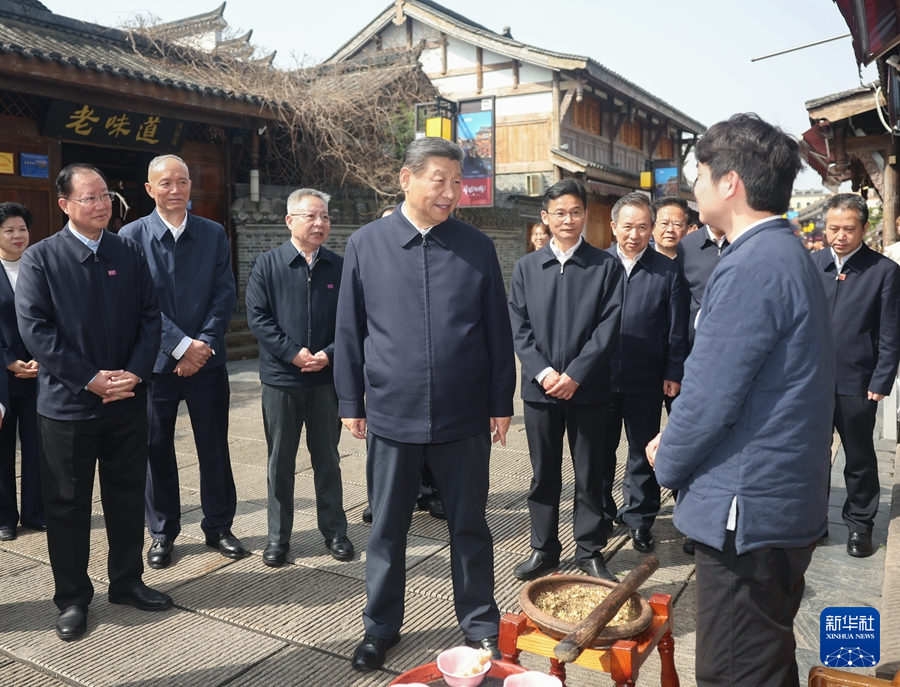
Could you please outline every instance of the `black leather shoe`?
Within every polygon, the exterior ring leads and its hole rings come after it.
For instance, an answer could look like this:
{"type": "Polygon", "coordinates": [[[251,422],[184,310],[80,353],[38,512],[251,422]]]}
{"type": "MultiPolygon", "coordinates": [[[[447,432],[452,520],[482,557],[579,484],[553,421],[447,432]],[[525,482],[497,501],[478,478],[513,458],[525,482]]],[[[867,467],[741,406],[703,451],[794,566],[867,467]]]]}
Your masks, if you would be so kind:
{"type": "Polygon", "coordinates": [[[655,547],[655,542],[651,532],[649,529],[630,529],[630,532],[633,544],[633,548],[638,551],[644,553],[650,553],[655,547]]]}
{"type": "Polygon", "coordinates": [[[169,595],[152,589],[142,583],[130,591],[124,594],[109,594],[109,602],[113,604],[125,604],[133,606],[138,609],[144,611],[163,611],[172,607],[173,601],[169,595]]]}
{"type": "Polygon", "coordinates": [[[857,557],[868,557],[874,553],[871,538],[871,533],[851,532],[847,544],[847,552],[850,556],[857,557]]]}
{"type": "Polygon", "coordinates": [[[44,532],[47,528],[45,524],[31,524],[22,522],[22,526],[28,529],[35,531],[44,532]]]}
{"type": "Polygon", "coordinates": [[[270,541],[266,547],[262,555],[263,563],[269,567],[281,567],[286,561],[286,555],[290,548],[290,543],[278,543],[270,541]]]}
{"type": "Polygon", "coordinates": [[[446,519],[446,516],[442,502],[437,496],[431,496],[419,499],[418,504],[420,510],[427,510],[432,517],[439,519],[446,519]]]}
{"type": "Polygon", "coordinates": [[[577,567],[583,572],[592,577],[615,582],[619,582],[618,578],[606,566],[601,555],[597,555],[584,563],[580,562],[576,562],[577,567]]]}
{"type": "Polygon", "coordinates": [[[60,612],[55,626],[55,630],[58,638],[64,641],[70,641],[79,638],[85,633],[87,626],[87,605],[73,605],[65,608],[60,612]]]}
{"type": "Polygon", "coordinates": [[[545,572],[553,570],[557,568],[559,564],[559,558],[546,558],[538,551],[533,551],[529,558],[514,569],[513,574],[517,579],[524,581],[529,581],[535,579],[540,576],[545,572]]]}
{"type": "Polygon", "coordinates": [[[692,556],[695,555],[695,541],[691,538],[686,538],[682,548],[684,553],[692,556]]]}
{"type": "Polygon", "coordinates": [[[16,539],[16,528],[0,528],[0,541],[11,541],[16,539]]]}
{"type": "Polygon", "coordinates": [[[229,529],[217,535],[206,535],[206,545],[219,551],[222,556],[233,559],[241,559],[247,554],[239,541],[229,529]]]}
{"type": "Polygon", "coordinates": [[[362,514],[362,521],[368,523],[372,523],[373,519],[372,509],[371,506],[367,505],[362,514]]]}
{"type": "Polygon", "coordinates": [[[491,652],[491,659],[498,661],[502,660],[502,655],[498,646],[498,634],[478,641],[466,639],[465,644],[471,648],[487,650],[491,652]]]}
{"type": "Polygon", "coordinates": [[[174,548],[174,541],[163,538],[154,540],[147,554],[147,562],[149,567],[155,569],[162,569],[167,567],[172,562],[172,552],[174,548]]]}
{"type": "Polygon", "coordinates": [[[391,639],[383,639],[366,633],[360,645],[356,649],[352,661],[352,667],[359,671],[373,671],[382,667],[384,663],[387,651],[398,644],[400,640],[400,635],[399,633],[391,639]]]}
{"type": "Polygon", "coordinates": [[[353,545],[347,536],[342,536],[334,539],[325,539],[325,545],[330,551],[333,558],[339,561],[347,562],[353,559],[355,551],[353,545]]]}

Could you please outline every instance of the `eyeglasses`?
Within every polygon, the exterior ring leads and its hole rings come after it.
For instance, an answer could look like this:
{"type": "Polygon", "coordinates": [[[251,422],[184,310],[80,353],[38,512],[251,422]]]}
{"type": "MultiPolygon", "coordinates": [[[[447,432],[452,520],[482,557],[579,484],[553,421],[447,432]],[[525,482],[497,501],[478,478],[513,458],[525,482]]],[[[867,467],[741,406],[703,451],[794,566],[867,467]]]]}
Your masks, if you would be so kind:
{"type": "Polygon", "coordinates": [[[317,215],[313,213],[289,213],[290,216],[299,217],[305,222],[314,223],[318,219],[322,221],[323,223],[330,224],[331,220],[330,216],[326,215],[317,215]]]}
{"type": "Polygon", "coordinates": [[[549,213],[548,214],[559,222],[564,221],[568,217],[574,220],[578,220],[585,216],[585,212],[582,210],[574,210],[568,213],[560,211],[549,213]]]}
{"type": "Polygon", "coordinates": [[[657,227],[664,230],[670,228],[670,227],[676,230],[680,230],[685,229],[687,225],[683,222],[658,221],[656,224],[657,227]]]}
{"type": "Polygon", "coordinates": [[[62,198],[66,200],[79,203],[83,205],[94,205],[100,203],[111,202],[115,197],[115,193],[110,192],[104,194],[77,199],[75,198],[62,198]]]}

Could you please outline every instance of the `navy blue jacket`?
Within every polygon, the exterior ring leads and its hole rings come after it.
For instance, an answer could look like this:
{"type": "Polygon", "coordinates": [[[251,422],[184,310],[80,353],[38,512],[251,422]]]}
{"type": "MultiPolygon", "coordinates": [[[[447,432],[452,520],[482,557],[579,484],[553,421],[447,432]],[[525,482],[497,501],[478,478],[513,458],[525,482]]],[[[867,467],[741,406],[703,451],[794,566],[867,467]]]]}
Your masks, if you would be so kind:
{"type": "Polygon", "coordinates": [[[348,240],[338,304],[334,374],[341,418],[367,418],[368,429],[378,436],[406,443],[444,443],[474,436],[489,429],[490,417],[511,417],[515,387],[515,361],[505,290],[496,250],[490,238],[473,227],[453,218],[431,229],[425,240],[404,216],[401,209],[360,229],[348,240]]]}
{"type": "Polygon", "coordinates": [[[258,257],[249,276],[246,295],[248,325],[260,344],[260,380],[265,384],[291,386],[316,386],[333,383],[334,345],[336,314],[344,258],[323,247],[319,248],[312,270],[292,242],[288,240],[280,246],[258,257]],[[290,362],[303,347],[313,354],[323,350],[331,363],[318,372],[303,372],[290,362]]]}
{"type": "MultiPolygon", "coordinates": [[[[3,356],[3,366],[5,367],[19,360],[26,362],[30,361],[33,357],[23,342],[19,332],[15,308],[15,297],[12,286],[4,269],[0,266],[0,346],[3,356]]],[[[25,379],[17,378],[13,372],[7,370],[8,393],[10,397],[20,397],[35,396],[37,392],[37,378],[25,379]]]]}
{"type": "Polygon", "coordinates": [[[680,396],[676,398],[656,456],[655,473],[661,486],[680,490],[673,518],[677,529],[700,542],[722,551],[731,502],[737,496],[736,550],[739,555],[760,548],[792,548],[808,546],[826,530],[834,400],[834,357],[828,308],[816,267],[784,218],[774,218],[745,231],[724,252],[706,290],[694,345],[686,364],[680,396]]]}
{"type": "Polygon", "coordinates": [[[103,405],[100,397],[85,388],[100,370],[125,370],[138,376],[145,382],[149,379],[160,343],[161,323],[155,288],[149,266],[137,243],[104,230],[96,255],[71,232],[67,225],[63,230],[27,248],[23,255],[16,291],[16,309],[22,340],[40,365],[38,377],[38,412],[43,416],[59,420],[84,420],[124,414],[146,407],[146,388],[143,382],[134,387],[135,396],[103,405]]]}
{"type": "MultiPolygon", "coordinates": [[[[706,225],[696,231],[686,235],[679,244],[683,251],[681,266],[690,294],[689,336],[692,343],[695,334],[694,325],[697,315],[701,308],[702,300],[708,281],[719,262],[720,252],[715,242],[711,241],[706,225]]],[[[723,251],[728,245],[727,238],[723,244],[723,251]]]]}
{"type": "Polygon", "coordinates": [[[521,258],[515,266],[510,288],[509,311],[516,353],[520,359],[522,372],[521,394],[524,401],[554,403],[600,403],[608,400],[611,394],[609,361],[618,339],[623,294],[622,281],[624,274],[620,261],[584,241],[562,267],[549,244],[521,258]],[[565,402],[550,396],[534,378],[547,367],[566,374],[579,384],[571,399],[565,402]]]}
{"type": "Polygon", "coordinates": [[[185,336],[205,342],[216,353],[208,359],[205,367],[213,368],[227,363],[225,336],[236,302],[236,289],[231,266],[230,249],[224,228],[218,223],[188,213],[185,229],[176,243],[171,232],[155,210],[149,215],[121,228],[118,235],[134,240],[140,244],[149,263],[158,295],[162,318],[162,339],[154,369],[154,373],[171,373],[179,361],[171,355],[185,336]]]}
{"type": "Polygon", "coordinates": [[[836,394],[867,397],[867,392],[889,395],[892,390],[900,359],[900,266],[864,245],[842,266],[843,279],[839,280],[830,247],[812,255],[823,283],[830,311],[836,358],[836,394]]]}
{"type": "MultiPolygon", "coordinates": [[[[621,325],[618,344],[612,356],[611,367],[613,391],[618,393],[663,394],[663,381],[681,382],[688,348],[688,296],[682,276],[676,262],[648,247],[633,268],[630,276],[626,276],[623,268],[624,288],[621,325]]],[[[613,245],[606,252],[618,262],[617,246],[613,245]]]]}

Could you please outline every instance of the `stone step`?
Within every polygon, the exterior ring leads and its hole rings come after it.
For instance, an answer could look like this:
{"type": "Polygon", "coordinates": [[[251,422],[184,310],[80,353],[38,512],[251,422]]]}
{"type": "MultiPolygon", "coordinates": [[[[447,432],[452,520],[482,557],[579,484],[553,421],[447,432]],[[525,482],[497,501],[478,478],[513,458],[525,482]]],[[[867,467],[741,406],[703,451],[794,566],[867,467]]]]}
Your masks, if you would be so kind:
{"type": "Polygon", "coordinates": [[[231,361],[244,360],[256,358],[259,356],[259,348],[257,344],[232,347],[228,347],[228,360],[231,361]]]}
{"type": "Polygon", "coordinates": [[[229,348],[234,347],[238,347],[250,345],[256,345],[257,341],[253,334],[248,330],[244,331],[234,331],[226,333],[225,340],[226,344],[229,348]]]}
{"type": "Polygon", "coordinates": [[[247,318],[246,314],[234,314],[231,320],[227,332],[246,331],[249,329],[247,323],[247,318]]]}

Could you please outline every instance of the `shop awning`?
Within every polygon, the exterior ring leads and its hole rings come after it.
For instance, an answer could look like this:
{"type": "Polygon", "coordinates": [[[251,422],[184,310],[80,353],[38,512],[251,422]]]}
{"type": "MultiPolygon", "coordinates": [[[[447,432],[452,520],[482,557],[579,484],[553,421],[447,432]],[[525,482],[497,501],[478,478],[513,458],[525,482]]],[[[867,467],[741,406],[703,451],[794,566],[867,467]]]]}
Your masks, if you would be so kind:
{"type": "Polygon", "coordinates": [[[853,38],[853,44],[857,62],[861,65],[868,65],[900,42],[900,4],[894,0],[833,0],[837,6],[849,28],[853,38]]]}

